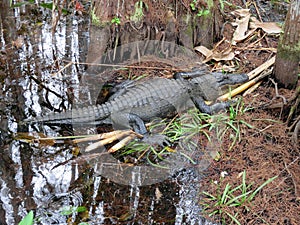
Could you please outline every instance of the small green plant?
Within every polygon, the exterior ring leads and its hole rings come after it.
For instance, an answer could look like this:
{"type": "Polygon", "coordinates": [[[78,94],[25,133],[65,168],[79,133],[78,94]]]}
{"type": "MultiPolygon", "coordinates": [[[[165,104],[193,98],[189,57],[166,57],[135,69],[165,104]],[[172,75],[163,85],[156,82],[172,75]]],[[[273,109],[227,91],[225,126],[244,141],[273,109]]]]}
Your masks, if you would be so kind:
{"type": "MultiPolygon", "coordinates": [[[[190,4],[190,6],[192,10],[193,11],[197,11],[197,15],[198,17],[205,16],[209,15],[211,11],[210,10],[213,6],[214,2],[213,4],[212,1],[207,1],[208,6],[206,7],[208,8],[204,8],[202,7],[198,9],[196,5],[197,5],[197,0],[193,0],[190,4]]],[[[219,0],[220,8],[220,9],[223,13],[225,7],[225,3],[226,4],[230,6],[234,6],[233,4],[227,1],[223,0],[219,0]]]]}
{"type": "Polygon", "coordinates": [[[193,0],[190,4],[191,9],[194,11],[196,10],[196,6],[197,0],[193,0]]]}
{"type": "MultiPolygon", "coordinates": [[[[10,6],[13,8],[20,7],[24,5],[34,5],[36,4],[34,0],[29,0],[27,1],[18,2],[14,4],[13,4],[11,0],[10,2],[10,6]]],[[[52,10],[53,8],[53,2],[45,3],[46,2],[41,2],[37,5],[40,6],[42,8],[52,10]]],[[[62,13],[66,14],[65,15],[69,13],[69,10],[65,8],[62,8],[62,13]]],[[[54,5],[55,9],[57,9],[57,5],[54,5]]]]}
{"type": "Polygon", "coordinates": [[[190,6],[192,10],[193,11],[197,11],[197,15],[198,17],[203,16],[205,16],[209,14],[210,12],[211,11],[207,8],[203,8],[202,6],[199,10],[196,5],[197,4],[197,0],[193,0],[190,4],[190,6]]]}
{"type": "Polygon", "coordinates": [[[223,139],[226,133],[230,132],[230,138],[232,139],[232,143],[229,148],[229,150],[232,149],[235,144],[241,140],[241,126],[242,124],[246,126],[252,130],[253,126],[245,121],[241,119],[239,119],[239,116],[244,114],[246,112],[252,108],[245,107],[244,103],[241,97],[237,101],[232,104],[229,108],[229,115],[225,114],[220,114],[215,116],[215,122],[217,133],[218,138],[221,140],[223,139]]]}
{"type": "Polygon", "coordinates": [[[147,4],[140,0],[135,3],[135,12],[130,18],[130,20],[134,22],[138,22],[141,21],[144,15],[143,10],[144,6],[147,10],[148,8],[147,4]]]}
{"type": "Polygon", "coordinates": [[[78,213],[85,212],[87,210],[86,207],[82,206],[75,207],[73,206],[65,206],[60,209],[60,214],[63,215],[67,216],[70,215],[74,213],[78,213]]]}
{"type": "Polygon", "coordinates": [[[114,17],[111,21],[111,23],[116,25],[120,25],[121,21],[119,17],[114,17]]]}
{"type": "Polygon", "coordinates": [[[277,178],[277,176],[272,177],[266,181],[256,189],[253,188],[253,184],[247,184],[246,179],[246,171],[243,171],[242,176],[242,183],[236,187],[232,187],[228,182],[223,190],[220,189],[220,182],[218,182],[217,193],[213,194],[208,192],[201,192],[204,196],[203,203],[202,201],[202,206],[204,206],[204,212],[208,214],[209,217],[216,215],[220,216],[223,224],[228,224],[228,219],[237,224],[242,224],[237,220],[238,212],[233,215],[233,214],[229,212],[229,208],[233,208],[240,209],[234,211],[241,211],[245,210],[250,211],[250,210],[247,204],[251,202],[262,188],[263,188],[268,184],[277,178]]]}
{"type": "Polygon", "coordinates": [[[199,9],[197,15],[198,17],[205,16],[209,15],[210,14],[210,10],[206,9],[199,9]]]}
{"type": "Polygon", "coordinates": [[[100,18],[97,16],[96,15],[94,11],[94,7],[91,11],[91,16],[92,24],[98,26],[101,24],[100,18]]]}
{"type": "Polygon", "coordinates": [[[18,225],[32,225],[34,220],[34,215],[32,209],[19,223],[18,225]]]}
{"type": "Polygon", "coordinates": [[[204,114],[195,109],[191,109],[180,117],[177,117],[170,121],[164,120],[158,122],[154,121],[149,128],[150,132],[155,134],[160,133],[162,136],[167,137],[169,142],[174,146],[178,144],[186,151],[176,152],[172,147],[165,147],[161,148],[137,141],[134,141],[125,146],[120,155],[122,156],[135,155],[139,160],[145,155],[147,162],[153,166],[165,168],[165,166],[161,166],[160,163],[167,159],[170,154],[180,154],[193,164],[196,164],[186,153],[192,152],[193,149],[197,148],[197,142],[201,133],[206,137],[207,141],[210,141],[209,128],[211,125],[209,122],[211,116],[207,114],[204,114]]]}

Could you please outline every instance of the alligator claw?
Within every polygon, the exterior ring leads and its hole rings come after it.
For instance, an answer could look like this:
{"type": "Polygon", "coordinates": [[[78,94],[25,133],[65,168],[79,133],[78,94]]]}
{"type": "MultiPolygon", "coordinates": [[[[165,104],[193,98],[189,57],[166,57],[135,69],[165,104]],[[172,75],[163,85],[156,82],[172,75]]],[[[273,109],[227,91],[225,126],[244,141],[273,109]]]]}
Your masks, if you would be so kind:
{"type": "Polygon", "coordinates": [[[146,143],[150,145],[158,145],[162,147],[168,146],[172,145],[171,144],[169,140],[168,137],[162,134],[156,134],[152,135],[146,134],[141,140],[141,141],[146,143]]]}

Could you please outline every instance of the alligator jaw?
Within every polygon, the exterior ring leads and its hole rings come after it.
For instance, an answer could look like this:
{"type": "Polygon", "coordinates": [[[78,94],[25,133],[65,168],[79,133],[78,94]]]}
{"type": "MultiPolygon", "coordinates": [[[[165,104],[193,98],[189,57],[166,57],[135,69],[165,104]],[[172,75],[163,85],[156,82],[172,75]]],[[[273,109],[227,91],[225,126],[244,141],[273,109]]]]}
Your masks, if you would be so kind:
{"type": "Polygon", "coordinates": [[[246,82],[250,79],[249,78],[247,74],[230,74],[228,75],[220,73],[215,73],[211,74],[217,79],[218,86],[221,87],[226,85],[230,85],[241,84],[246,82]]]}

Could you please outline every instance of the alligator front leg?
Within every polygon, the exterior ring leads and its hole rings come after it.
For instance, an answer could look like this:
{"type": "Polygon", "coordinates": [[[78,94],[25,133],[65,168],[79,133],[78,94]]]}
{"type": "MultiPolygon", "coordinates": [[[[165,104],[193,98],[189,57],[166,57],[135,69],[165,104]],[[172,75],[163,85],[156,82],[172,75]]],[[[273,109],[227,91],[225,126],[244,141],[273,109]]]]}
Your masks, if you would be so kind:
{"type": "Polygon", "coordinates": [[[230,102],[225,102],[215,103],[211,105],[207,105],[204,100],[203,98],[197,98],[191,97],[191,98],[195,105],[201,112],[206,113],[211,115],[227,108],[230,106],[230,102]]]}

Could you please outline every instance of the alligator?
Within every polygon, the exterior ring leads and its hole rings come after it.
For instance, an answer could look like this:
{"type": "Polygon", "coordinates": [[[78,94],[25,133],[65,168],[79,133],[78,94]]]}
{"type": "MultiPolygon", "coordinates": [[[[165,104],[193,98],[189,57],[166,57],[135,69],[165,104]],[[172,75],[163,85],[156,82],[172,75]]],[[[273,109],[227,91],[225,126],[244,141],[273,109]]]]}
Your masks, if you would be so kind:
{"type": "Polygon", "coordinates": [[[173,78],[169,79],[165,78],[155,78],[144,81],[129,81],[117,86],[114,93],[105,103],[66,111],[61,113],[51,113],[45,116],[28,119],[26,121],[32,123],[43,123],[49,125],[72,124],[99,124],[108,123],[113,124],[114,129],[132,129],[139,134],[144,135],[148,133],[145,124],[155,118],[165,118],[184,111],[195,106],[203,113],[212,114],[217,112],[230,106],[230,102],[218,102],[208,105],[205,101],[215,101],[220,95],[222,91],[222,87],[246,82],[249,77],[245,74],[235,74],[209,73],[206,71],[194,69],[188,72],[179,72],[175,73],[173,78]]]}

